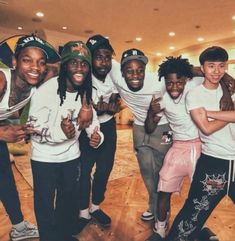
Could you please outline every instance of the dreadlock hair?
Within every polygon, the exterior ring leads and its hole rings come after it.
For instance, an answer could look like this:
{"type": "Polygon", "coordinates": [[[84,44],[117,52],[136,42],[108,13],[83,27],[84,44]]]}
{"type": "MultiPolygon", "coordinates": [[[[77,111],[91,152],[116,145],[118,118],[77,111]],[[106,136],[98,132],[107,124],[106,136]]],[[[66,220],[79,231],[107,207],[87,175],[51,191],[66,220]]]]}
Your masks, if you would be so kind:
{"type": "MultiPolygon", "coordinates": [[[[58,82],[58,87],[57,94],[59,95],[61,102],[60,100],[60,105],[61,107],[64,102],[64,101],[66,98],[66,94],[67,86],[66,82],[67,76],[67,62],[66,62],[61,65],[59,75],[57,80],[58,82]]],[[[76,102],[78,99],[79,94],[82,102],[83,97],[85,92],[86,92],[86,99],[88,104],[92,103],[91,102],[92,94],[92,82],[91,67],[89,63],[89,65],[90,69],[83,84],[77,88],[77,94],[75,100],[76,102]]]]}
{"type": "Polygon", "coordinates": [[[176,57],[170,56],[165,58],[168,59],[161,64],[160,63],[158,72],[159,76],[159,80],[160,82],[162,77],[166,77],[169,74],[177,73],[177,78],[184,76],[190,79],[193,77],[192,69],[192,65],[189,63],[188,59],[184,59],[180,57],[182,56],[176,57]]]}

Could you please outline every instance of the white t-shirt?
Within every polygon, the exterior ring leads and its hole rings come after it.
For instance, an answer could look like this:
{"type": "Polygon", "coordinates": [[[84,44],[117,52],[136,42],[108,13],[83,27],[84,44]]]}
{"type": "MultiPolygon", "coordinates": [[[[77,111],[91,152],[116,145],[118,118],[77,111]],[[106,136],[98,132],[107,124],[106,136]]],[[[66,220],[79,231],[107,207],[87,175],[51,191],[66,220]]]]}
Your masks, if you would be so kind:
{"type": "MultiPolygon", "coordinates": [[[[111,79],[110,74],[107,74],[107,75],[104,82],[103,82],[99,80],[93,75],[92,76],[92,83],[93,87],[92,92],[92,98],[94,103],[97,104],[97,101],[98,103],[100,97],[103,96],[103,101],[107,103],[109,103],[110,95],[111,97],[112,93],[118,93],[118,91],[113,83],[111,79]]],[[[102,123],[106,122],[112,118],[113,116],[106,113],[105,114],[98,116],[99,122],[102,123]]]]}
{"type": "MultiPolygon", "coordinates": [[[[32,159],[36,161],[59,163],[69,161],[79,157],[80,153],[78,138],[80,134],[79,126],[76,126],[76,118],[82,106],[80,96],[76,102],[75,100],[77,92],[74,93],[66,92],[66,98],[60,107],[60,98],[57,93],[58,85],[56,77],[49,80],[42,85],[38,89],[31,99],[29,114],[30,118],[35,130],[44,135],[41,136],[32,136],[32,159]],[[65,118],[70,115],[76,131],[76,136],[68,140],[61,127],[62,118],[65,118]]],[[[93,120],[91,125],[85,130],[90,138],[96,126],[99,128],[99,122],[97,118],[95,110],[93,110],[93,120]]],[[[103,134],[99,132],[99,133],[103,141],[103,134]]]]}
{"type": "MultiPolygon", "coordinates": [[[[202,153],[215,157],[223,159],[230,159],[235,160],[235,133],[231,130],[234,123],[230,123],[221,129],[208,136],[204,135],[199,129],[199,134],[202,141],[202,153]]],[[[207,89],[201,84],[195,88],[190,91],[189,92],[186,97],[186,106],[188,111],[202,107],[203,107],[207,110],[212,111],[216,111],[220,110],[219,107],[219,103],[223,93],[222,89],[220,85],[217,89],[207,89]]]]}
{"type": "MultiPolygon", "coordinates": [[[[142,89],[136,92],[131,91],[126,84],[125,80],[122,76],[120,68],[120,64],[116,62],[113,62],[113,66],[110,75],[121,97],[125,103],[134,115],[134,122],[135,124],[143,126],[145,121],[151,100],[153,95],[157,97],[163,96],[165,90],[165,86],[164,81],[158,82],[158,75],[155,73],[150,73],[146,72],[144,81],[144,85],[142,89]]],[[[160,119],[159,125],[168,123],[165,116],[160,119]]]]}
{"type": "Polygon", "coordinates": [[[198,129],[191,118],[190,114],[187,112],[185,104],[185,98],[188,91],[194,88],[200,83],[202,83],[203,79],[204,78],[195,78],[187,81],[183,94],[177,99],[173,100],[168,93],[168,92],[165,93],[161,102],[160,101],[160,105],[165,107],[164,112],[169,122],[171,128],[173,132],[173,139],[176,140],[191,140],[195,139],[199,137],[198,129]]]}
{"type": "Polygon", "coordinates": [[[13,114],[23,108],[30,100],[36,89],[35,87],[32,87],[30,94],[27,98],[13,106],[9,107],[9,101],[11,86],[11,70],[9,69],[0,69],[3,73],[4,72],[7,82],[7,86],[6,91],[0,103],[0,120],[4,120],[12,116],[12,114],[13,114]]]}

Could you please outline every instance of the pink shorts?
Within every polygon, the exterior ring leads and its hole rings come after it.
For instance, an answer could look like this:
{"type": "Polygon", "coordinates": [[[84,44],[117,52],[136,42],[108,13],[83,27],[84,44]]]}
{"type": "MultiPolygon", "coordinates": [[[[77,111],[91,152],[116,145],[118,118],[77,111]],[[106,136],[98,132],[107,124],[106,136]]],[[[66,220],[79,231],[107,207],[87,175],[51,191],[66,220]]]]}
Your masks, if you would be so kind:
{"type": "Polygon", "coordinates": [[[182,182],[184,177],[187,176],[192,180],[192,177],[195,169],[196,163],[201,153],[201,144],[200,139],[192,139],[194,140],[182,141],[174,141],[172,146],[167,153],[164,160],[163,165],[160,171],[159,175],[160,175],[158,187],[158,191],[168,192],[172,193],[173,192],[179,192],[181,188],[182,182]]]}

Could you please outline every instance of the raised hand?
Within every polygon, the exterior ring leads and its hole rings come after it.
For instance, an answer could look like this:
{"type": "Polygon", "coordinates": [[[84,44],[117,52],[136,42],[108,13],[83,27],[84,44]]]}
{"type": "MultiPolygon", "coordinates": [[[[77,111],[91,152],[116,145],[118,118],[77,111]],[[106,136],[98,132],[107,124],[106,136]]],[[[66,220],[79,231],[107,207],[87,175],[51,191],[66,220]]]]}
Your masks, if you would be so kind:
{"type": "Polygon", "coordinates": [[[120,96],[117,94],[112,94],[109,101],[107,113],[111,115],[113,115],[119,112],[120,112],[121,108],[120,96]]]}
{"type": "Polygon", "coordinates": [[[0,126],[0,140],[2,140],[9,143],[13,143],[15,142],[22,141],[27,135],[34,134],[34,130],[33,129],[30,125],[26,124],[22,124],[20,125],[6,125],[0,126]]]}
{"type": "Polygon", "coordinates": [[[90,146],[94,148],[98,146],[101,140],[101,137],[98,133],[98,127],[95,127],[95,128],[92,135],[91,134],[89,145],[90,143],[90,146]]]}
{"type": "Polygon", "coordinates": [[[162,98],[161,97],[157,98],[153,95],[152,98],[150,105],[151,112],[154,114],[157,114],[161,112],[162,110],[161,106],[159,102],[162,98]]]}
{"type": "Polygon", "coordinates": [[[73,123],[72,123],[70,115],[69,116],[69,113],[67,117],[62,119],[61,123],[61,127],[64,133],[68,139],[71,139],[75,137],[75,128],[73,123]]]}
{"type": "Polygon", "coordinates": [[[104,102],[103,100],[103,96],[101,95],[98,102],[96,103],[98,104],[93,103],[93,106],[97,113],[97,115],[101,115],[105,113],[108,109],[108,103],[104,102]]]}
{"type": "Polygon", "coordinates": [[[77,119],[77,125],[79,125],[79,130],[89,127],[92,122],[93,116],[92,105],[87,103],[86,93],[85,91],[83,97],[82,102],[82,106],[79,112],[77,119]]]}

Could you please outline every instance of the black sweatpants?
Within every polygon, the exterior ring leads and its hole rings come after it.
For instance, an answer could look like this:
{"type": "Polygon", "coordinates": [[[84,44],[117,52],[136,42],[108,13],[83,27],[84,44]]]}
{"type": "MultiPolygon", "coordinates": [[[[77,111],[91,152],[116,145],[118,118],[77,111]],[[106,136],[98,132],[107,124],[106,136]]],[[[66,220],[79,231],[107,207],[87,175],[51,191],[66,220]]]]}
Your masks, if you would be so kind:
{"type": "Polygon", "coordinates": [[[18,194],[13,174],[9,157],[9,153],[8,148],[6,142],[2,141],[0,141],[0,200],[2,201],[3,205],[4,206],[12,224],[17,224],[23,221],[23,215],[21,211],[20,203],[18,194]]]}
{"type": "Polygon", "coordinates": [[[98,205],[104,200],[107,182],[114,164],[114,159],[116,148],[116,141],[117,137],[116,130],[116,123],[114,117],[112,119],[104,123],[100,123],[100,129],[104,135],[104,142],[96,149],[92,148],[89,144],[89,139],[84,131],[80,134],[79,140],[81,152],[81,189],[80,210],[87,209],[89,206],[91,187],[91,174],[94,164],[96,164],[96,168],[93,179],[92,184],[92,203],[98,205]]]}
{"type": "Polygon", "coordinates": [[[167,240],[182,240],[194,240],[208,218],[214,209],[226,194],[231,198],[235,204],[235,160],[226,160],[217,158],[203,154],[202,153],[200,158],[199,158],[193,178],[188,197],[183,207],[179,213],[176,217],[168,235],[167,240]]]}
{"type": "Polygon", "coordinates": [[[53,241],[66,240],[66,237],[72,237],[73,228],[76,226],[78,219],[78,212],[79,210],[77,200],[78,200],[79,188],[80,166],[79,159],[73,160],[61,163],[48,163],[31,160],[34,186],[34,208],[41,241],[53,241]]]}

